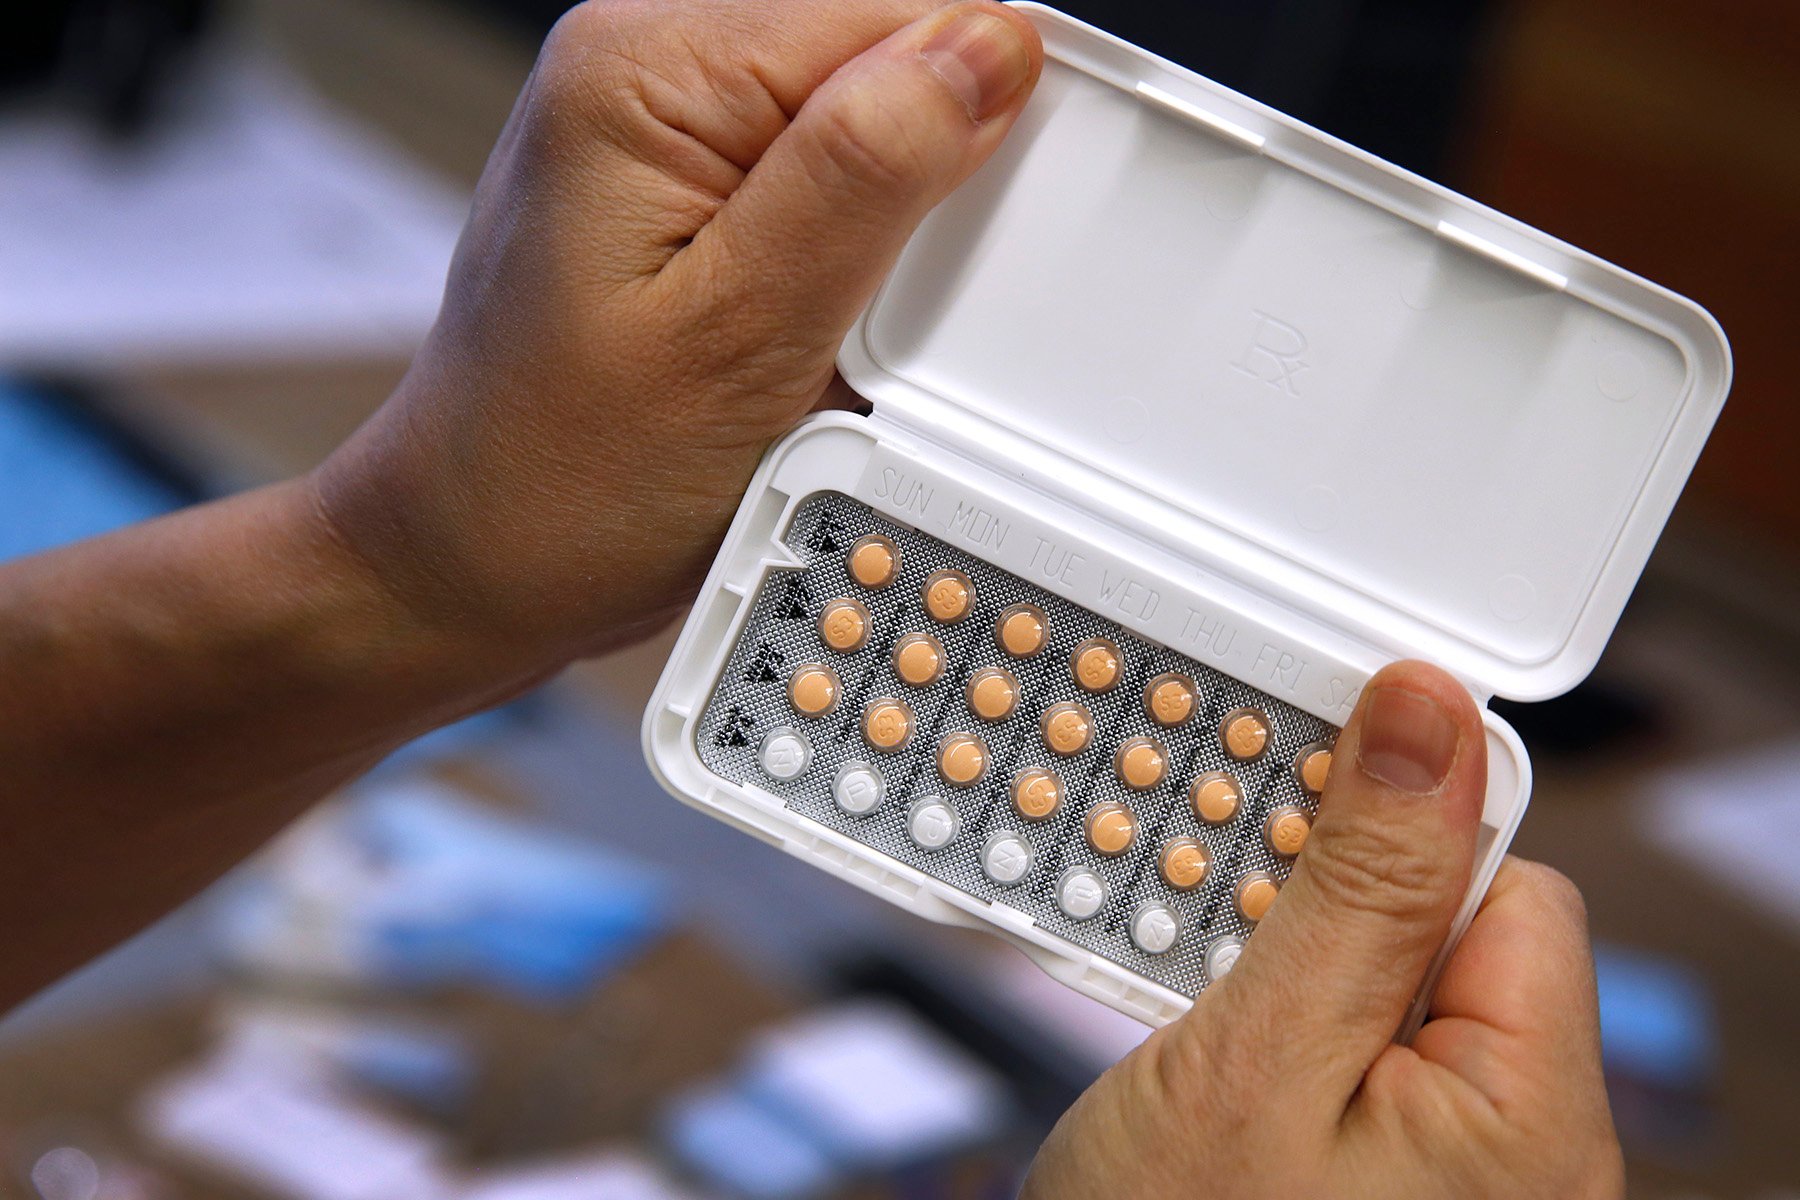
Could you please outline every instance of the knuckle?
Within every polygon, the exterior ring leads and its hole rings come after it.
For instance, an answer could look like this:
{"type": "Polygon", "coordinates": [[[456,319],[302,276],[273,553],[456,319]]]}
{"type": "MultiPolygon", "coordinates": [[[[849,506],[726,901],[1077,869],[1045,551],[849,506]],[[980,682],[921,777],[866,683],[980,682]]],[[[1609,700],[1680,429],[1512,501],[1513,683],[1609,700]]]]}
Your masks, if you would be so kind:
{"type": "Polygon", "coordinates": [[[533,74],[529,107],[535,132],[554,145],[561,137],[583,135],[618,124],[641,108],[641,77],[645,68],[638,49],[643,5],[635,0],[588,0],[560,16],[545,39],[533,74]]]}
{"type": "Polygon", "coordinates": [[[1517,869],[1526,884],[1547,907],[1565,916],[1578,928],[1586,928],[1588,921],[1586,901],[1578,886],[1567,876],[1555,868],[1531,860],[1517,860],[1517,869]]]}
{"type": "Polygon", "coordinates": [[[1302,859],[1314,884],[1326,902],[1338,911],[1361,912],[1391,918],[1407,918],[1438,910],[1455,888],[1447,856],[1434,856],[1411,843],[1404,828],[1373,820],[1353,820],[1340,825],[1329,840],[1318,843],[1318,853],[1302,859]]]}
{"type": "Polygon", "coordinates": [[[826,189],[880,197],[913,186],[926,172],[926,158],[903,116],[886,100],[869,90],[840,92],[836,102],[824,107],[817,136],[810,140],[811,155],[806,166],[814,184],[826,189]]]}

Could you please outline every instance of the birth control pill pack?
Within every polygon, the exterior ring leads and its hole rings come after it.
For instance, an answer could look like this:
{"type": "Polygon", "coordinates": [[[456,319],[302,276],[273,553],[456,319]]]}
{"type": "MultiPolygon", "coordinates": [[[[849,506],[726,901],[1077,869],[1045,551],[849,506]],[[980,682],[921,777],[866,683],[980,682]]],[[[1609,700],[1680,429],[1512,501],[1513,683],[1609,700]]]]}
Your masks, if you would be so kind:
{"type": "MultiPolygon", "coordinates": [[[[1693,303],[1049,8],[1020,4],[1046,41],[1045,76],[999,153],[927,219],[841,348],[838,369],[874,412],[814,416],[771,450],[754,478],[648,708],[643,732],[650,765],[676,797],[923,917],[996,931],[1068,985],[1155,1025],[1173,1019],[1245,951],[1305,845],[1338,732],[1374,671],[1402,656],[1438,661],[1485,700],[1549,698],[1578,683],[1596,662],[1726,395],[1731,359],[1718,325],[1693,303]]],[[[1441,961],[1474,913],[1529,800],[1530,763],[1512,729],[1486,710],[1489,773],[1475,873],[1441,961]]]]}

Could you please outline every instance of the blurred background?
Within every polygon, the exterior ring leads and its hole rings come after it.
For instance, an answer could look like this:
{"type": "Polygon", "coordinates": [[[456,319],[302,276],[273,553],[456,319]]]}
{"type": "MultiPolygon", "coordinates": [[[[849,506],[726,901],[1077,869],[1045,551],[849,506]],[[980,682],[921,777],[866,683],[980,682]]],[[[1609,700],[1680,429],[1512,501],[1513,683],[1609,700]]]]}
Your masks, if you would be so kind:
{"type": "MultiPolygon", "coordinates": [[[[56,1200],[667,1197],[1005,1197],[1055,1114],[1144,1031],[1056,985],[995,941],[927,926],[664,797],[642,766],[634,732],[669,636],[571,671],[533,696],[412,745],[194,904],[0,1023],[0,1196],[56,1200]]],[[[1506,709],[1536,761],[1538,788],[1516,848],[1568,872],[1586,891],[1599,948],[1607,1073],[1638,1199],[1800,1197],[1800,577],[1800,418],[1789,363],[1800,315],[1800,10],[1789,0],[1487,0],[1193,0],[1183,5],[1065,0],[1070,11],[1700,300],[1730,332],[1738,364],[1732,400],[1600,669],[1567,698],[1506,709]]],[[[309,467],[382,401],[430,322],[469,191],[559,4],[547,0],[38,0],[0,15],[0,558],[29,552],[309,467]]]]}

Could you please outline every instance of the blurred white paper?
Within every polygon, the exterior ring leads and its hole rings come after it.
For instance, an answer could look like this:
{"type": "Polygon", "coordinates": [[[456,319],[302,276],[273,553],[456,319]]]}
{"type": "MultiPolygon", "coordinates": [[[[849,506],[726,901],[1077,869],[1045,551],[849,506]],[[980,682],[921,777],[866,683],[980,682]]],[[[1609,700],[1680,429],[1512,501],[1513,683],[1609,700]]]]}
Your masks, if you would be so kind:
{"type": "Polygon", "coordinates": [[[676,1187],[660,1169],[648,1161],[624,1151],[606,1151],[587,1156],[527,1166],[493,1168],[472,1178],[457,1200],[692,1200],[692,1194],[676,1187]]]}
{"type": "Polygon", "coordinates": [[[879,1000],[850,1002],[805,1014],[757,1037],[742,1075],[742,1091],[802,1131],[842,1166],[880,1169],[952,1151],[991,1135],[1003,1124],[1007,1103],[1001,1082],[983,1065],[905,1009],[879,1000]]]}
{"type": "Polygon", "coordinates": [[[0,120],[0,364],[66,368],[110,361],[189,363],[354,354],[409,355],[434,317],[468,198],[325,106],[279,64],[252,56],[216,60],[185,88],[172,115],[140,139],[114,143],[68,115],[19,111],[0,120]]]}
{"type": "Polygon", "coordinates": [[[149,1139],[184,1157],[288,1200],[446,1200],[452,1193],[441,1167],[441,1148],[435,1137],[365,1107],[328,1077],[304,1069],[286,1056],[231,1053],[156,1086],[142,1099],[141,1126],[149,1139]]]}
{"type": "Polygon", "coordinates": [[[1800,930],[1800,856],[1793,852],[1800,839],[1800,743],[1740,755],[1669,775],[1655,790],[1647,830],[1660,846],[1713,878],[1719,884],[1800,930]]]}

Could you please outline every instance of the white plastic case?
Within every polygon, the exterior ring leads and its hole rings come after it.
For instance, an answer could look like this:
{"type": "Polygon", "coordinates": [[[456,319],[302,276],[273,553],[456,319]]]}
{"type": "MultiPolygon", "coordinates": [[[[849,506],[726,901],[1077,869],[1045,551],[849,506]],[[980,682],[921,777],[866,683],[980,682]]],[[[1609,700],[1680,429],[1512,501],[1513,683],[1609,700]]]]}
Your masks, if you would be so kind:
{"type": "MultiPolygon", "coordinates": [[[[716,776],[699,761],[694,727],[767,573],[800,565],[781,540],[798,502],[837,490],[1308,712],[1341,726],[1373,671],[1402,656],[1436,660],[1486,698],[1543,699],[1571,688],[1594,666],[1725,398],[1730,354],[1718,324],[1691,302],[1048,7],[1020,4],[1044,37],[1048,61],[1039,87],[999,153],[925,222],[841,349],[839,369],[875,413],[813,417],[771,450],[754,478],[645,715],[649,764],[673,795],[926,918],[997,930],[1063,982],[1153,1025],[1174,1019],[1191,999],[1042,929],[1023,911],[971,896],[791,811],[769,791],[716,776]]],[[[1450,943],[1467,927],[1529,800],[1530,764],[1515,733],[1488,712],[1490,776],[1476,871],[1450,943]]]]}

